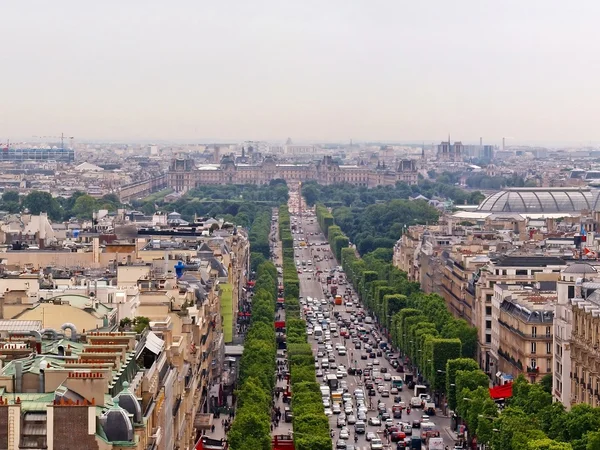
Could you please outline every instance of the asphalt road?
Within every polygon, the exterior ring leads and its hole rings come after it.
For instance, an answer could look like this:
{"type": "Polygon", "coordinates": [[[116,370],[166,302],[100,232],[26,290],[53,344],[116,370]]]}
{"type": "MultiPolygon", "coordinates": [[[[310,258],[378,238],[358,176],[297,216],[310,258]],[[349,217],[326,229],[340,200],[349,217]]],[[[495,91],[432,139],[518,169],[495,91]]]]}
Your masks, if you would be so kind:
{"type": "MultiPolygon", "coordinates": [[[[309,260],[316,256],[328,255],[330,259],[326,261],[317,262],[310,266],[306,266],[299,275],[300,281],[300,293],[301,297],[325,298],[321,282],[315,278],[315,270],[320,269],[325,273],[338,265],[327,245],[300,247],[295,243],[296,260],[309,260]],[[312,272],[307,271],[312,268],[312,272]]],[[[335,349],[337,343],[343,343],[348,350],[346,356],[340,356],[336,353],[336,363],[347,368],[352,367],[366,368],[368,363],[374,360],[360,360],[360,354],[365,350],[355,350],[351,340],[345,340],[341,337],[337,338],[332,336],[332,344],[335,349]]],[[[316,243],[327,242],[320,230],[316,218],[305,213],[302,218],[302,234],[292,234],[296,238],[303,238],[309,243],[316,243]]],[[[437,414],[429,420],[436,424],[446,444],[452,448],[454,441],[447,431],[450,425],[450,419],[442,415],[438,409],[437,414]]],[[[348,391],[352,394],[355,388],[363,387],[360,377],[348,375],[345,379],[348,385],[348,391]]],[[[394,419],[396,421],[410,422],[414,419],[420,419],[423,414],[421,408],[412,410],[409,416],[404,410],[402,419],[394,419]]],[[[355,445],[358,450],[366,450],[371,448],[364,435],[359,435],[358,441],[355,445]]],[[[333,441],[335,446],[339,433],[337,426],[337,414],[330,417],[331,428],[335,433],[333,441]]],[[[385,445],[387,443],[383,435],[383,427],[367,425],[367,431],[377,432],[385,445]]],[[[379,357],[380,367],[386,367],[392,376],[398,375],[385,358],[379,357]]],[[[371,397],[373,404],[373,409],[369,409],[368,417],[377,416],[376,405],[380,396],[371,397]]],[[[346,311],[345,305],[332,306],[332,311],[339,311],[343,317],[349,317],[350,313],[346,311]]],[[[405,387],[400,394],[404,402],[409,403],[412,393],[405,387]]],[[[383,399],[391,415],[391,408],[395,399],[391,396],[383,399]]],[[[349,425],[351,439],[347,442],[354,444],[354,427],[349,425]]],[[[317,351],[317,344],[315,339],[309,338],[315,355],[317,351]]],[[[352,285],[340,285],[339,290],[343,292],[347,287],[352,289],[352,285]]],[[[395,449],[396,443],[383,447],[395,449]]],[[[294,213],[294,208],[289,208],[292,213],[294,213]]],[[[353,290],[353,296],[357,295],[353,290]]]]}

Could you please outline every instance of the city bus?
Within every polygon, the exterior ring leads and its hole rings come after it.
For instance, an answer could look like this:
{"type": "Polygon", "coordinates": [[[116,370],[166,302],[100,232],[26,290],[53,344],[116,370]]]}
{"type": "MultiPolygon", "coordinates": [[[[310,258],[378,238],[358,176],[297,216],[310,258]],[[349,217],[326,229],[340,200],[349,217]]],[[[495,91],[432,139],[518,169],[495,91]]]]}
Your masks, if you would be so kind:
{"type": "Polygon", "coordinates": [[[392,376],[391,381],[392,387],[396,387],[399,391],[402,391],[403,385],[403,381],[401,377],[399,376],[392,376]]]}
{"type": "Polygon", "coordinates": [[[342,305],[342,296],[338,294],[336,295],[335,296],[335,305],[342,305]]]}

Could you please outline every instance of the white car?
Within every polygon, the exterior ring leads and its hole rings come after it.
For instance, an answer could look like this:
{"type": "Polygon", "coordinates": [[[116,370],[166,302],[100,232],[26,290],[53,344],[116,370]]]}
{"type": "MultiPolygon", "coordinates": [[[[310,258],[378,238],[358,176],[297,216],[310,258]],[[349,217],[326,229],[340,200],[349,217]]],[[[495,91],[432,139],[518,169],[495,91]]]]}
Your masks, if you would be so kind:
{"type": "Polygon", "coordinates": [[[377,417],[373,417],[375,416],[368,418],[368,424],[372,426],[381,426],[381,420],[377,417]]]}
{"type": "Polygon", "coordinates": [[[410,403],[413,408],[417,408],[421,407],[422,403],[422,401],[420,397],[412,397],[410,401],[410,403]]]}
{"type": "Polygon", "coordinates": [[[349,430],[347,427],[343,427],[340,431],[339,436],[340,439],[348,440],[350,436],[350,434],[349,430]]]}
{"type": "Polygon", "coordinates": [[[378,438],[373,438],[375,439],[371,439],[370,448],[372,450],[383,450],[384,447],[383,446],[382,440],[378,438]]]}
{"type": "Polygon", "coordinates": [[[328,416],[328,417],[333,415],[333,413],[331,409],[332,408],[325,408],[324,411],[325,415],[328,416]]]}
{"type": "Polygon", "coordinates": [[[339,403],[334,403],[331,408],[334,415],[335,414],[340,414],[341,412],[341,407],[339,403]]]}
{"type": "Polygon", "coordinates": [[[380,361],[378,359],[374,359],[373,361],[373,365],[380,365],[380,361]]]}

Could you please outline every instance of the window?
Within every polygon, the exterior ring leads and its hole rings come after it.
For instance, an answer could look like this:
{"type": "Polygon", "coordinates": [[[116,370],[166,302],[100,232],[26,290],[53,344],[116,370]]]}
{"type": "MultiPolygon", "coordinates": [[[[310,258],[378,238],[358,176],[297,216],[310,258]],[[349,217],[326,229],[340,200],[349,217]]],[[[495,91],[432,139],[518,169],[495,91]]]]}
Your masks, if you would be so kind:
{"type": "Polygon", "coordinates": [[[548,373],[552,371],[552,360],[551,358],[547,358],[546,361],[546,372],[548,372],[548,373]]]}
{"type": "Polygon", "coordinates": [[[568,298],[571,299],[575,297],[575,286],[568,286],[568,298]]]}
{"type": "Polygon", "coordinates": [[[533,338],[537,337],[537,327],[533,326],[532,328],[532,332],[531,334],[533,338]]]}
{"type": "Polygon", "coordinates": [[[492,325],[492,321],[490,320],[486,320],[486,329],[491,329],[492,325]]]}
{"type": "Polygon", "coordinates": [[[548,326],[546,328],[546,337],[550,337],[551,335],[551,328],[552,327],[548,326]]]}
{"type": "Polygon", "coordinates": [[[519,276],[524,276],[528,275],[527,270],[525,269],[517,269],[516,271],[516,275],[519,276]]]}
{"type": "Polygon", "coordinates": [[[486,334],[486,335],[485,339],[487,344],[490,344],[491,342],[491,336],[490,334],[486,334]]]}
{"type": "Polygon", "coordinates": [[[493,294],[487,294],[486,297],[486,303],[491,303],[493,296],[493,294]]]}
{"type": "Polygon", "coordinates": [[[532,358],[531,361],[531,366],[529,367],[533,368],[536,368],[537,366],[537,360],[534,358],[532,358]]]}
{"type": "Polygon", "coordinates": [[[531,342],[531,353],[534,354],[536,353],[537,348],[537,344],[535,342],[531,342]]]}
{"type": "Polygon", "coordinates": [[[491,316],[492,314],[492,307],[490,306],[486,306],[486,310],[485,308],[486,314],[487,316],[491,316]]]}
{"type": "Polygon", "coordinates": [[[547,344],[546,342],[546,352],[547,354],[551,354],[551,347],[552,343],[548,342],[547,344]]]}

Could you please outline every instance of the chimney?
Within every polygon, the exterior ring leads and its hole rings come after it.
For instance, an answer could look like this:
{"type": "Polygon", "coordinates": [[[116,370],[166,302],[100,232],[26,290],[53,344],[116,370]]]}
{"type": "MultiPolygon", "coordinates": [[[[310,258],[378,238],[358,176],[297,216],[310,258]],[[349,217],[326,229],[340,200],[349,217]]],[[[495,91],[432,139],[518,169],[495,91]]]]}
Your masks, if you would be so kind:
{"type": "Polygon", "coordinates": [[[17,360],[16,362],[15,360],[15,389],[17,393],[21,393],[22,391],[23,372],[23,368],[22,361],[17,360]]]}

